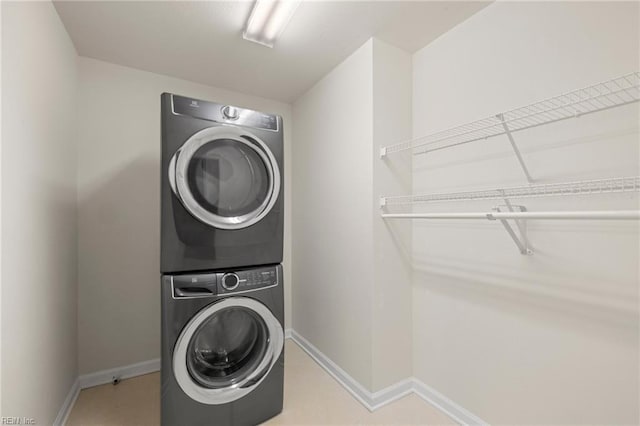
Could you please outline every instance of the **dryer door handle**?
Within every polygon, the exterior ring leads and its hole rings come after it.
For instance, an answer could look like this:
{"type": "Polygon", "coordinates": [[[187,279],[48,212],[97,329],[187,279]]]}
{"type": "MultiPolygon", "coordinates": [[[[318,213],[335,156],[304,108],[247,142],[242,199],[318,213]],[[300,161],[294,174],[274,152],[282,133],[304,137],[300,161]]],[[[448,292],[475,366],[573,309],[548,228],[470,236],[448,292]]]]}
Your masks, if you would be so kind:
{"type": "Polygon", "coordinates": [[[179,149],[172,157],[169,163],[168,168],[168,176],[169,184],[174,194],[180,198],[177,188],[176,183],[176,167],[177,159],[180,153],[179,149]]]}

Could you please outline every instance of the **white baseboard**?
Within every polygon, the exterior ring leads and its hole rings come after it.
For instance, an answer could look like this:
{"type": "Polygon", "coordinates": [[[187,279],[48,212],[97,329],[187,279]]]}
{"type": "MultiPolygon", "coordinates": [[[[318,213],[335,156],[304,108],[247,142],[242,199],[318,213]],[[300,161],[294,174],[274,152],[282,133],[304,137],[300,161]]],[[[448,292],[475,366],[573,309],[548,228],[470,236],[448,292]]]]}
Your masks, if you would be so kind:
{"type": "Polygon", "coordinates": [[[160,371],[160,358],[144,361],[125,366],[104,370],[93,373],[82,375],[78,378],[80,389],[83,389],[104,384],[111,383],[114,377],[121,379],[125,379],[150,373],[160,371]]]}
{"type": "Polygon", "coordinates": [[[63,426],[66,422],[73,407],[78,397],[80,390],[112,382],[113,377],[124,379],[155,372],[160,370],[160,359],[158,358],[129,365],[100,371],[84,375],[79,376],[73,384],[54,421],[54,426],[63,426]]]}
{"type": "Polygon", "coordinates": [[[370,392],[312,344],[294,330],[290,330],[291,339],[297,344],[330,375],[362,404],[371,411],[375,410],[400,398],[409,394],[414,393],[448,416],[457,423],[463,425],[487,425],[487,423],[466,409],[417,379],[412,377],[401,381],[377,392],[370,392]]]}
{"type": "MultiPolygon", "coordinates": [[[[64,425],[79,394],[80,390],[109,383],[111,383],[114,377],[125,379],[155,372],[160,370],[160,359],[158,358],[125,366],[113,368],[79,376],[74,383],[55,420],[54,425],[64,425]]],[[[289,327],[284,333],[286,339],[290,339],[292,335],[292,331],[289,327]]]]}
{"type": "MultiPolygon", "coordinates": [[[[160,370],[160,359],[158,358],[129,365],[100,371],[80,376],[78,380],[79,382],[80,389],[83,389],[109,383],[111,383],[114,376],[121,379],[125,379],[155,372],[160,370]]],[[[292,334],[292,329],[289,328],[284,330],[284,335],[286,339],[290,339],[292,334]]]]}
{"type": "Polygon", "coordinates": [[[67,396],[64,401],[54,421],[54,426],[63,426],[66,422],[78,396],[80,391],[79,381],[77,378],[72,385],[67,396]]]}
{"type": "Polygon", "coordinates": [[[370,410],[372,411],[377,409],[394,401],[412,393],[413,391],[413,380],[411,378],[403,380],[371,394],[372,402],[370,410]]]}
{"type": "Polygon", "coordinates": [[[488,423],[484,421],[477,416],[432,388],[428,386],[419,380],[414,378],[414,393],[441,411],[446,414],[460,425],[488,425],[488,423]]]}
{"type": "Polygon", "coordinates": [[[412,392],[412,383],[411,379],[404,380],[398,383],[374,393],[369,391],[336,364],[313,345],[294,330],[291,330],[291,338],[299,346],[337,381],[363,405],[371,411],[381,407],[412,392]]]}
{"type": "MultiPolygon", "coordinates": [[[[370,392],[317,348],[294,330],[290,328],[285,330],[285,339],[291,339],[368,410],[373,411],[409,394],[414,393],[438,409],[460,425],[487,425],[489,424],[463,407],[422,382],[415,378],[408,378],[377,392],[370,392]]],[[[160,359],[154,359],[129,365],[100,371],[80,376],[73,385],[56,418],[54,425],[64,425],[81,389],[87,388],[112,382],[114,376],[123,379],[129,378],[155,372],[160,370],[160,359]]]]}

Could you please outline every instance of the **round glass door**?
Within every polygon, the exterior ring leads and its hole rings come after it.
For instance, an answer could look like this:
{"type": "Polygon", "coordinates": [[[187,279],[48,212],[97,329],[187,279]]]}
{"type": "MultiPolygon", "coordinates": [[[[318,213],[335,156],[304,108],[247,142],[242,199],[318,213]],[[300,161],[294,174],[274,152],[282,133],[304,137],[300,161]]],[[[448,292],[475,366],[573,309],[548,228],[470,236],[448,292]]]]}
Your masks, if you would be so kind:
{"type": "Polygon", "coordinates": [[[174,351],[173,365],[175,378],[185,393],[195,400],[207,404],[220,404],[230,402],[244,396],[261,383],[277,360],[282,350],[284,337],[280,323],[264,305],[252,299],[241,297],[232,297],[208,306],[194,316],[183,330],[177,341],[174,351]]]}
{"type": "Polygon", "coordinates": [[[222,388],[231,386],[241,381],[254,372],[264,357],[268,344],[269,336],[265,321],[253,311],[247,308],[234,306],[225,308],[213,314],[198,327],[190,341],[187,352],[187,368],[192,378],[202,386],[209,388],[222,388]]]}
{"type": "Polygon", "coordinates": [[[169,173],[174,173],[174,190],[190,213],[203,222],[215,227],[225,229],[238,229],[250,226],[264,217],[274,205],[280,189],[280,173],[274,157],[266,145],[256,137],[245,132],[235,132],[223,127],[203,129],[191,137],[176,154],[171,163],[169,173]]]}

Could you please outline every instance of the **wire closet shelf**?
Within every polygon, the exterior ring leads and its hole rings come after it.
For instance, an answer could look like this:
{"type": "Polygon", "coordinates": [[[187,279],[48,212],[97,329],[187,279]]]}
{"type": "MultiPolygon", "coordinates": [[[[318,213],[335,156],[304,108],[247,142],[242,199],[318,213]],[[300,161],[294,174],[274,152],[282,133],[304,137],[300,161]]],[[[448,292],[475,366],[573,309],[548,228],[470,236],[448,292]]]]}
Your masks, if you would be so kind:
{"type": "Polygon", "coordinates": [[[381,217],[387,219],[481,219],[500,222],[521,253],[528,255],[533,253],[526,230],[526,222],[531,219],[610,220],[640,220],[640,210],[570,211],[528,211],[525,206],[511,204],[512,199],[555,196],[571,196],[610,193],[640,192],[640,176],[541,184],[534,182],[513,136],[516,132],[630,104],[640,101],[640,71],[628,74],[473,122],[393,145],[381,148],[380,155],[382,159],[391,154],[409,150],[413,155],[425,154],[502,135],[507,136],[529,185],[506,188],[416,195],[388,196],[380,198],[381,217]],[[476,200],[502,200],[502,203],[485,212],[404,213],[389,212],[389,208],[437,202],[470,201],[476,200]]]}
{"type": "Polygon", "coordinates": [[[411,219],[487,219],[491,220],[504,219],[592,219],[633,220],[640,219],[640,211],[569,211],[547,212],[527,212],[523,206],[517,206],[519,211],[515,210],[511,204],[510,199],[518,199],[539,197],[587,195],[613,193],[640,192],[640,176],[544,184],[485,190],[427,194],[407,196],[381,197],[381,207],[405,206],[438,202],[489,200],[504,200],[508,211],[501,211],[497,208],[490,212],[452,213],[382,213],[382,218],[411,219]]]}
{"type": "Polygon", "coordinates": [[[381,197],[381,206],[404,206],[438,202],[488,200],[519,199],[541,197],[586,195],[607,193],[640,192],[640,176],[620,177],[604,179],[575,181],[571,182],[539,184],[493,189],[488,189],[473,191],[467,191],[413,195],[381,197]]]}
{"type": "Polygon", "coordinates": [[[537,102],[463,125],[381,148],[380,154],[381,158],[394,153],[412,150],[414,155],[424,154],[497,136],[504,135],[560,121],[633,103],[640,101],[640,72],[633,72],[628,74],[537,102]]]}
{"type": "Polygon", "coordinates": [[[521,254],[529,255],[533,254],[526,231],[526,221],[532,219],[575,220],[640,220],[640,210],[575,211],[553,211],[531,212],[521,205],[513,205],[510,199],[557,196],[570,196],[615,193],[640,192],[640,176],[556,183],[542,184],[496,189],[404,196],[382,197],[380,203],[382,208],[393,206],[409,206],[419,204],[458,201],[487,200],[502,200],[504,204],[495,206],[489,212],[399,213],[391,213],[386,210],[381,213],[381,217],[387,219],[440,219],[457,220],[480,219],[500,222],[518,248],[521,254]],[[515,229],[508,221],[515,220],[515,229]]]}

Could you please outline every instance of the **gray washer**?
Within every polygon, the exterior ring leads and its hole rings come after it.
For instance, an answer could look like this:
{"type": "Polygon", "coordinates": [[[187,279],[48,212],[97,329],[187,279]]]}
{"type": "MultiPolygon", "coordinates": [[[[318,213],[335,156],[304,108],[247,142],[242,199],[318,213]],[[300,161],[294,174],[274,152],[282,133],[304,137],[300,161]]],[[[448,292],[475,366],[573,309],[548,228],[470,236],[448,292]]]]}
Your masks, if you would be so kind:
{"type": "Polygon", "coordinates": [[[257,268],[196,274],[166,275],[162,276],[162,316],[161,419],[163,425],[253,425],[261,423],[281,412],[283,403],[284,365],[284,305],[281,264],[257,268]]]}

